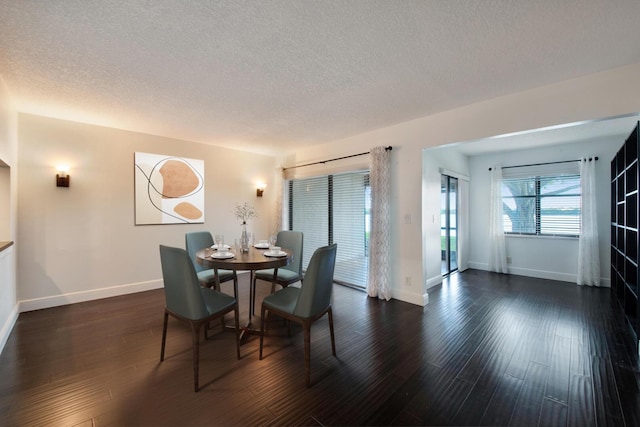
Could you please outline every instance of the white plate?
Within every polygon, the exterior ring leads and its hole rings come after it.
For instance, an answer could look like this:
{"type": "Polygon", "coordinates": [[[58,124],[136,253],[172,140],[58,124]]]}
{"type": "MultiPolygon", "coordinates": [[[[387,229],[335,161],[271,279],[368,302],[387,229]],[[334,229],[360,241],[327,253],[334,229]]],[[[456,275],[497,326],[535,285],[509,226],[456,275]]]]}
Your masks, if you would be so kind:
{"type": "Polygon", "coordinates": [[[231,252],[216,252],[211,255],[211,258],[220,259],[229,259],[234,257],[234,254],[231,252]]]}
{"type": "Polygon", "coordinates": [[[261,249],[268,249],[269,247],[269,243],[257,243],[253,246],[256,248],[261,249]]]}
{"type": "Polygon", "coordinates": [[[288,254],[284,251],[274,252],[270,251],[266,251],[265,253],[264,251],[264,255],[270,257],[280,257],[285,256],[288,254]]]}
{"type": "MultiPolygon", "coordinates": [[[[230,249],[230,246],[226,244],[224,244],[223,247],[224,250],[226,250],[230,249]]],[[[214,250],[218,250],[218,245],[215,245],[215,244],[210,247],[214,250]]]]}

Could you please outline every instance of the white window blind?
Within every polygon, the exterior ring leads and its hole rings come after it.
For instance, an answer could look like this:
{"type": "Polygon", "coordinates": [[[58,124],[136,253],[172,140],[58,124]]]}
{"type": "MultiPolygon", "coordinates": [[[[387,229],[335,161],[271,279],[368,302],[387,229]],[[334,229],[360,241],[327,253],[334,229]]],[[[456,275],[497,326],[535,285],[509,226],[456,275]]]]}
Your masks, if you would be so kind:
{"type": "Polygon", "coordinates": [[[289,229],[304,232],[304,243],[303,270],[307,267],[312,254],[318,247],[337,242],[338,247],[334,277],[335,281],[362,287],[366,287],[368,270],[368,249],[370,209],[369,199],[368,170],[318,177],[289,180],[289,229]]]}
{"type": "Polygon", "coordinates": [[[505,233],[529,235],[569,236],[576,236],[580,235],[581,203],[580,199],[581,191],[579,169],[579,162],[563,162],[551,164],[503,168],[502,196],[503,200],[503,224],[505,233]]]}

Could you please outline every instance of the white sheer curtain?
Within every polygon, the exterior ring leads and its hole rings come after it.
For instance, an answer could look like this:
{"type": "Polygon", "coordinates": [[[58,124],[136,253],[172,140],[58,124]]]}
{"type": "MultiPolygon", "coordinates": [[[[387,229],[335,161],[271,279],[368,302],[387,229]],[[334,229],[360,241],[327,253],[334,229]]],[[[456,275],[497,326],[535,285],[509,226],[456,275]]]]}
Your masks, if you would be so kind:
{"type": "Polygon", "coordinates": [[[276,235],[279,231],[283,230],[283,194],[285,182],[284,177],[284,171],[282,168],[278,168],[274,174],[274,180],[275,202],[273,206],[272,218],[270,230],[270,235],[276,235]]]}
{"type": "Polygon", "coordinates": [[[367,286],[367,292],[369,296],[387,300],[391,299],[390,284],[390,272],[388,256],[390,233],[390,226],[391,152],[382,146],[373,148],[370,152],[371,160],[370,176],[371,198],[371,234],[369,248],[369,278],[367,286]]]}
{"type": "Polygon", "coordinates": [[[581,230],[579,238],[578,257],[578,265],[577,284],[581,285],[600,286],[600,265],[596,206],[595,173],[595,160],[583,158],[580,163],[581,191],[581,230]]]}
{"type": "Polygon", "coordinates": [[[490,250],[488,267],[489,271],[493,271],[501,273],[507,273],[506,248],[503,226],[503,205],[501,189],[502,181],[502,168],[493,166],[490,172],[490,211],[489,238],[490,250]]]}

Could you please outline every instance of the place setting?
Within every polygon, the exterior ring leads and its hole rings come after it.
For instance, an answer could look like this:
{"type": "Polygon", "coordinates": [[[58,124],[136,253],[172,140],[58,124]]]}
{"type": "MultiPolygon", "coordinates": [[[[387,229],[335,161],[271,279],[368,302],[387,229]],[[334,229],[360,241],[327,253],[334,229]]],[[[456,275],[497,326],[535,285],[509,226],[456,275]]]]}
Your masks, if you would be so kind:
{"type": "Polygon", "coordinates": [[[287,252],[283,251],[280,246],[270,246],[268,250],[264,252],[264,256],[271,257],[278,257],[287,256],[287,252]]]}
{"type": "Polygon", "coordinates": [[[211,258],[218,259],[230,259],[235,257],[235,253],[228,251],[216,251],[210,255],[211,258]]]}
{"type": "Polygon", "coordinates": [[[235,257],[234,253],[230,251],[231,247],[230,245],[224,243],[224,235],[215,235],[214,240],[215,244],[210,247],[213,251],[209,256],[215,259],[230,259],[235,257]]]}
{"type": "Polygon", "coordinates": [[[276,240],[277,242],[276,236],[270,236],[268,240],[260,240],[254,244],[254,248],[259,249],[268,249],[262,253],[263,255],[269,257],[278,257],[287,256],[287,252],[283,251],[280,246],[276,246],[276,240]]]}
{"type": "Polygon", "coordinates": [[[259,240],[258,242],[254,244],[254,247],[257,249],[269,249],[270,245],[268,241],[269,240],[259,240]]]}

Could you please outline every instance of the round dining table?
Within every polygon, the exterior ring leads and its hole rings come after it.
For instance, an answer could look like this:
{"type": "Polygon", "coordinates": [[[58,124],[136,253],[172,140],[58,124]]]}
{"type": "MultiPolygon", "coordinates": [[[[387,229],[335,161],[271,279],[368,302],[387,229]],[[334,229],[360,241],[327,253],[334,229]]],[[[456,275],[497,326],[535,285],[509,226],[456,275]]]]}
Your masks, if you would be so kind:
{"type": "MultiPolygon", "coordinates": [[[[254,302],[253,287],[254,272],[258,270],[270,269],[274,269],[273,282],[274,287],[278,268],[288,265],[292,259],[292,251],[286,248],[280,248],[287,255],[279,256],[268,256],[264,254],[269,249],[259,249],[254,247],[250,247],[248,252],[232,251],[233,257],[225,258],[216,258],[212,256],[217,252],[210,248],[205,248],[196,252],[196,262],[204,267],[214,269],[216,280],[219,286],[220,284],[217,269],[240,271],[250,271],[250,277],[249,288],[250,292],[249,299],[249,323],[243,328],[243,332],[254,333],[259,333],[259,329],[253,329],[251,323],[254,302]]],[[[237,288],[234,293],[238,296],[237,288]]]]}

